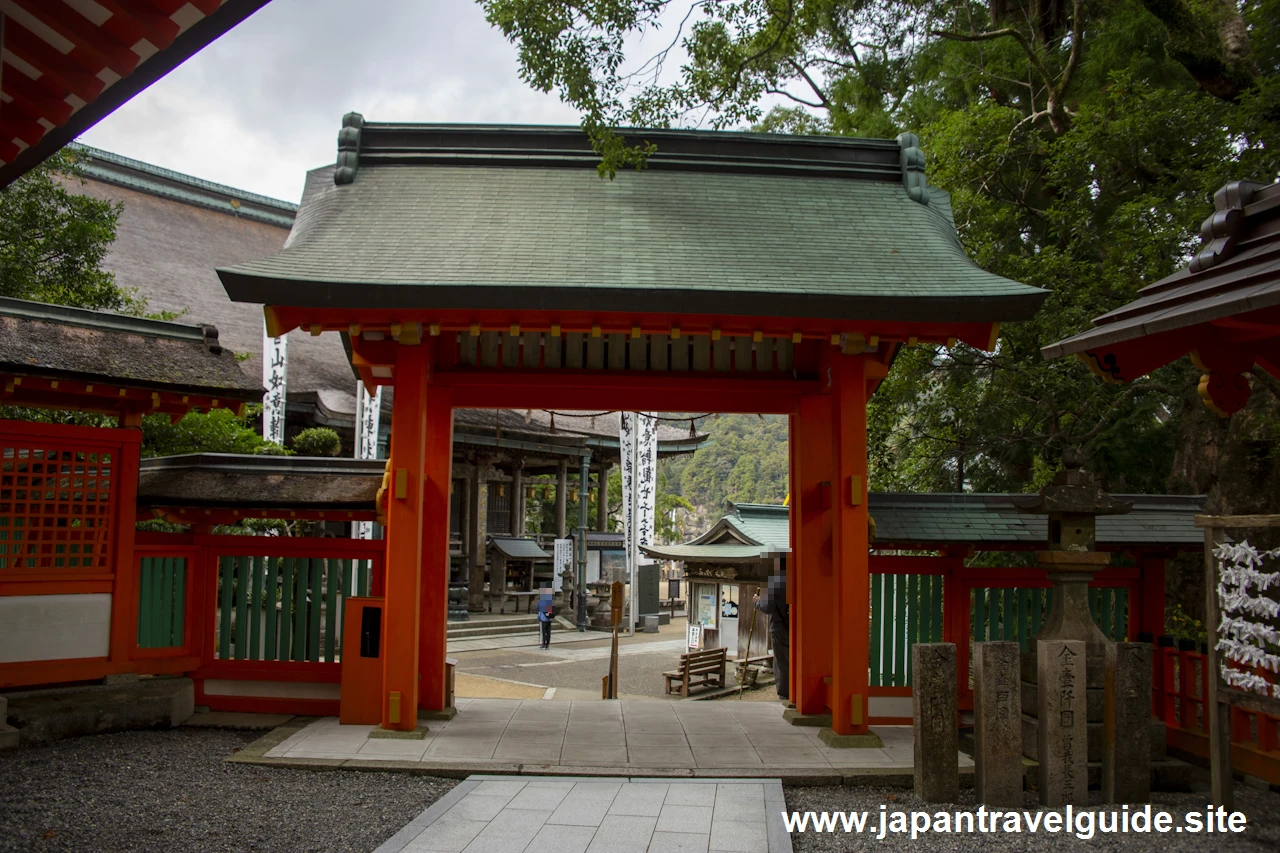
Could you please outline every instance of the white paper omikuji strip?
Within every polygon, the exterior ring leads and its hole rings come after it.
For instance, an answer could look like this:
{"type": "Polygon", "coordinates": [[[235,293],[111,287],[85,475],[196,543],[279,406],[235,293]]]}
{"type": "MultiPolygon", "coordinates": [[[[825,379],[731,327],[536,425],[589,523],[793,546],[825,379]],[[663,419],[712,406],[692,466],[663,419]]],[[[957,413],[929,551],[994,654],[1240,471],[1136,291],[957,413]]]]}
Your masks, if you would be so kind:
{"type": "Polygon", "coordinates": [[[1238,617],[1224,619],[1219,627],[1219,634],[1223,636],[1229,636],[1236,640],[1260,640],[1270,644],[1280,646],[1280,631],[1273,628],[1238,617]]]}
{"type": "Polygon", "coordinates": [[[1255,645],[1239,642],[1224,638],[1218,642],[1216,648],[1232,661],[1251,667],[1257,667],[1280,673],[1280,655],[1274,655],[1255,645]]]}
{"type": "Polygon", "coordinates": [[[1280,601],[1266,595],[1272,585],[1280,585],[1280,572],[1258,571],[1267,561],[1280,556],[1280,549],[1262,552],[1245,542],[1218,546],[1213,553],[1218,560],[1219,582],[1217,591],[1224,618],[1218,628],[1219,640],[1215,648],[1223,654],[1221,669],[1223,681],[1228,685],[1264,695],[1280,695],[1280,684],[1271,684],[1269,680],[1256,672],[1243,671],[1227,665],[1234,663],[1256,670],[1261,669],[1280,674],[1280,654],[1271,653],[1268,647],[1280,646],[1280,629],[1257,620],[1275,620],[1280,613],[1280,601]]]}
{"type": "MultiPolygon", "coordinates": [[[[1256,693],[1266,696],[1273,690],[1273,686],[1260,676],[1234,669],[1226,669],[1223,673],[1223,681],[1229,686],[1256,693]]],[[[1280,692],[1274,694],[1280,696],[1280,692]]]]}

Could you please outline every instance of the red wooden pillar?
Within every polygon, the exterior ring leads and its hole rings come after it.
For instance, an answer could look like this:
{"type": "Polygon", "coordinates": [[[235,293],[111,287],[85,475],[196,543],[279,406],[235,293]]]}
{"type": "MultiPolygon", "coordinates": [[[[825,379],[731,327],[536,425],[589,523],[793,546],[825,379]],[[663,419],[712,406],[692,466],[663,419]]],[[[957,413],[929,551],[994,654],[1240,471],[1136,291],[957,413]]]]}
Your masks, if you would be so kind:
{"type": "Polygon", "coordinates": [[[410,731],[416,727],[419,693],[418,674],[423,532],[424,461],[427,426],[427,386],[430,362],[427,346],[401,344],[396,349],[392,433],[390,459],[391,478],[386,510],[387,526],[385,604],[383,620],[384,666],[382,712],[382,728],[410,731]]]}
{"type": "Polygon", "coordinates": [[[421,579],[421,626],[419,656],[420,682],[419,703],[424,710],[434,711],[443,710],[446,696],[445,667],[447,636],[447,599],[449,572],[449,509],[452,451],[452,418],[451,391],[437,386],[429,386],[426,408],[426,440],[423,470],[424,490],[421,579]]]}
{"type": "Polygon", "coordinates": [[[122,443],[121,450],[112,467],[112,474],[115,479],[117,502],[114,511],[114,571],[109,649],[112,672],[131,671],[130,657],[137,646],[137,636],[139,605],[138,573],[134,556],[137,490],[140,469],[141,417],[135,416],[122,424],[129,428],[116,433],[122,443]]]}
{"type": "Polygon", "coordinates": [[[826,680],[831,674],[833,640],[832,611],[834,588],[832,565],[832,507],[834,488],[833,397],[827,394],[805,396],[801,401],[799,414],[790,418],[790,474],[792,550],[788,568],[788,589],[790,608],[792,700],[799,714],[816,715],[828,713],[826,680]]]}
{"type": "Polygon", "coordinates": [[[1164,557],[1154,557],[1143,554],[1139,558],[1138,563],[1140,571],[1141,601],[1140,623],[1138,627],[1134,626],[1135,619],[1130,618],[1130,641],[1135,640],[1138,632],[1147,631],[1158,637],[1165,633],[1165,619],[1166,561],[1164,557]]]}
{"type": "Polygon", "coordinates": [[[832,683],[828,701],[832,712],[832,729],[836,735],[856,735],[869,733],[867,722],[870,604],[868,537],[866,407],[867,399],[867,359],[862,356],[835,356],[832,360],[832,391],[835,420],[835,477],[833,501],[834,631],[832,653],[832,683]]]}

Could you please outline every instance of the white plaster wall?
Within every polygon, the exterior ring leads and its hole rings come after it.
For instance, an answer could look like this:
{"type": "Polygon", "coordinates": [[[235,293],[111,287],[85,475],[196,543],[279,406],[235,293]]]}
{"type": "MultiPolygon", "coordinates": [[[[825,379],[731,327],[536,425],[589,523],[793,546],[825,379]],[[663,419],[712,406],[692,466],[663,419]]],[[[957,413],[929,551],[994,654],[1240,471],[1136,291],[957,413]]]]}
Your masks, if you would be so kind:
{"type": "Polygon", "coordinates": [[[0,663],[107,657],[110,650],[111,593],[20,596],[0,596],[0,663]]]}
{"type": "Polygon", "coordinates": [[[885,697],[871,696],[868,702],[868,715],[874,717],[890,717],[909,718],[913,716],[913,701],[911,696],[899,697],[885,697]]]}
{"type": "Polygon", "coordinates": [[[203,684],[204,694],[211,695],[236,696],[272,698],[340,700],[340,684],[333,683],[281,682],[242,680],[206,679],[203,684]]]}

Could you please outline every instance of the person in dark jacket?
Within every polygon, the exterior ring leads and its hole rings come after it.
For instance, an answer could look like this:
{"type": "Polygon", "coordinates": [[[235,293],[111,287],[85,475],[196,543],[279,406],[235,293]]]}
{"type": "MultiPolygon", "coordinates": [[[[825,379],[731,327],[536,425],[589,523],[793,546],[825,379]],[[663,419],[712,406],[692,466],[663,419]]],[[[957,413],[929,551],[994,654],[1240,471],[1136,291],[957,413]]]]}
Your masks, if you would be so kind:
{"type": "Polygon", "coordinates": [[[540,590],[539,601],[537,607],[537,614],[540,630],[540,648],[549,649],[552,622],[554,611],[552,600],[552,591],[545,587],[540,590]]]}
{"type": "Polygon", "coordinates": [[[756,609],[770,617],[770,630],[773,653],[777,695],[784,700],[789,699],[789,607],[787,602],[785,564],[780,573],[770,577],[764,595],[756,594],[753,599],[753,604],[756,609]]]}

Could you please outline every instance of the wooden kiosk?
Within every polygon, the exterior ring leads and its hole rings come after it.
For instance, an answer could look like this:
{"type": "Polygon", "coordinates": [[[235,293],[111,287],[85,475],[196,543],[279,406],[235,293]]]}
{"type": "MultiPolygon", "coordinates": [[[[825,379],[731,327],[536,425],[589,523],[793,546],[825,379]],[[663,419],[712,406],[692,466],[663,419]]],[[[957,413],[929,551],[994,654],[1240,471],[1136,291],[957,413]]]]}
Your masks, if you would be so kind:
{"type": "Polygon", "coordinates": [[[295,328],[342,335],[354,369],[366,383],[392,386],[395,393],[388,485],[383,727],[404,730],[415,727],[418,709],[444,710],[451,425],[453,408],[526,408],[787,413],[792,423],[792,692],[800,714],[832,714],[831,743],[868,743],[868,609],[866,402],[902,345],[960,340],[990,350],[1000,322],[1032,317],[1045,292],[981,271],[960,250],[946,193],[927,186],[916,136],[877,140],[648,130],[636,136],[658,147],[646,170],[601,181],[589,140],[579,129],[379,124],[352,113],[343,119],[337,166],[311,171],[289,246],[272,257],[218,271],[231,299],[266,303],[267,328],[274,336],[295,328]]]}

